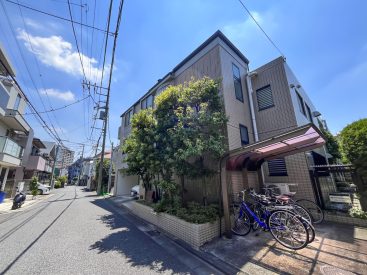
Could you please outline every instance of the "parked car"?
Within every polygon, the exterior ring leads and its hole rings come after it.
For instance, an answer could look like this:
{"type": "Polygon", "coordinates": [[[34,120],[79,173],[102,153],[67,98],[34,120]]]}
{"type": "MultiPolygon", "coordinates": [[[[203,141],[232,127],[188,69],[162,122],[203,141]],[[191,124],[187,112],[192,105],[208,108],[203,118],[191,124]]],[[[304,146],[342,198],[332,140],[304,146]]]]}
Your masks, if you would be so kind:
{"type": "Polygon", "coordinates": [[[51,187],[48,185],[40,184],[42,183],[37,183],[38,193],[42,195],[49,194],[50,192],[51,187]]]}
{"type": "Polygon", "coordinates": [[[136,185],[132,187],[131,190],[131,196],[135,198],[139,198],[140,192],[139,194],[140,188],[140,186],[138,185],[136,185]]]}

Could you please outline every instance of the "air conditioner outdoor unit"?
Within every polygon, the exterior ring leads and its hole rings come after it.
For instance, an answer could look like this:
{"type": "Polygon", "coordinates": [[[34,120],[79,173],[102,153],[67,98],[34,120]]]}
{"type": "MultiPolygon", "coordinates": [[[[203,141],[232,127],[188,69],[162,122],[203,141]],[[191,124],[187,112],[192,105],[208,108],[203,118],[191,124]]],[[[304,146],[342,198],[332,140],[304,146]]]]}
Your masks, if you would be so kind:
{"type": "Polygon", "coordinates": [[[265,183],[265,186],[268,188],[274,188],[274,192],[278,194],[286,194],[290,192],[288,183],[265,183]]]}

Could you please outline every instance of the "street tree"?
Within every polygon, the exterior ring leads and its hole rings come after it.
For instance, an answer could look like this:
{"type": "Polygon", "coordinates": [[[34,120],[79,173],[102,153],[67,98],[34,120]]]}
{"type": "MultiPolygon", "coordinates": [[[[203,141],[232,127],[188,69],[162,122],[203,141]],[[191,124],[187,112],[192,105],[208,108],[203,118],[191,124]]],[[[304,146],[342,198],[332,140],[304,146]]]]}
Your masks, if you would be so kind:
{"type": "Polygon", "coordinates": [[[127,168],[123,172],[127,175],[138,175],[142,180],[145,190],[146,191],[150,190],[152,185],[152,181],[157,173],[158,171],[158,162],[156,146],[156,120],[151,109],[147,109],[141,111],[133,116],[131,126],[131,133],[124,142],[122,146],[122,151],[127,154],[124,160],[127,164],[127,168]]]}
{"type": "Polygon", "coordinates": [[[220,158],[226,150],[224,145],[225,137],[224,133],[225,125],[227,119],[225,115],[222,101],[219,95],[218,86],[218,82],[206,77],[199,80],[193,80],[183,85],[172,86],[166,90],[156,98],[156,107],[155,114],[159,131],[158,138],[163,160],[162,167],[167,175],[175,174],[180,178],[181,188],[181,196],[183,199],[185,178],[201,178],[211,175],[217,171],[217,167],[211,167],[211,160],[220,158]]]}
{"type": "Polygon", "coordinates": [[[352,163],[355,167],[359,176],[362,181],[357,183],[359,191],[361,196],[360,200],[363,210],[367,211],[367,190],[366,186],[367,182],[367,117],[354,122],[347,126],[341,131],[340,136],[340,141],[343,155],[344,159],[352,163]]]}

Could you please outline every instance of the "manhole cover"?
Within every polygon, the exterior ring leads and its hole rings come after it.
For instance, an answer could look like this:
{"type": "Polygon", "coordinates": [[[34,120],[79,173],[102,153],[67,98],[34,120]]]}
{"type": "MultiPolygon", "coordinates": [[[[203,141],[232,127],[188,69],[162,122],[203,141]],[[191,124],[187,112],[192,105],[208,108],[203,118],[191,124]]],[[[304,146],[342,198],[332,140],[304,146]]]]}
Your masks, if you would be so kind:
{"type": "Polygon", "coordinates": [[[321,273],[325,275],[354,275],[356,274],[333,266],[328,266],[324,265],[326,266],[321,266],[320,269],[321,273]]]}

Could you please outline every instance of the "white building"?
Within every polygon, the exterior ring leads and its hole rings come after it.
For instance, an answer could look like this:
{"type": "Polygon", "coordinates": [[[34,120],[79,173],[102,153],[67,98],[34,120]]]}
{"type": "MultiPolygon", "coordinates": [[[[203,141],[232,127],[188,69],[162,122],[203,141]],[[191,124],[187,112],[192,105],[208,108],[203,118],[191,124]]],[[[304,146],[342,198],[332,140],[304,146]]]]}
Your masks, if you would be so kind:
{"type": "Polygon", "coordinates": [[[23,116],[26,108],[27,100],[26,96],[12,79],[15,75],[15,71],[12,66],[3,49],[0,46],[0,177],[1,191],[5,191],[8,196],[14,195],[17,183],[23,180],[24,173],[24,169],[27,164],[32,147],[33,131],[23,116]]]}

